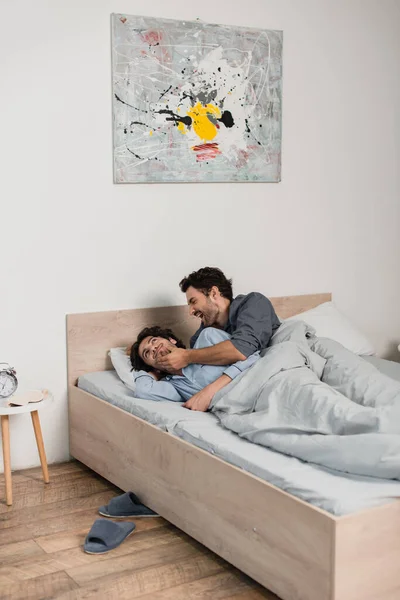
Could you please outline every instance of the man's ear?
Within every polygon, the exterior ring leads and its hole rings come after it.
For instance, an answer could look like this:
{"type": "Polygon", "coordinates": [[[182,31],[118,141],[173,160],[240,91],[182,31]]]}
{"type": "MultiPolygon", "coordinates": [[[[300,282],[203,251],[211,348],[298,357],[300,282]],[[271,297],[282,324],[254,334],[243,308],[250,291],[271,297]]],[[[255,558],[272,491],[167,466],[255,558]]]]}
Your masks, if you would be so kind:
{"type": "Polygon", "coordinates": [[[221,295],[218,287],[217,286],[213,286],[210,291],[209,295],[214,299],[217,299],[221,295]]]}
{"type": "Polygon", "coordinates": [[[176,345],[177,343],[177,341],[175,339],[171,338],[169,338],[169,340],[172,344],[176,345]]]}

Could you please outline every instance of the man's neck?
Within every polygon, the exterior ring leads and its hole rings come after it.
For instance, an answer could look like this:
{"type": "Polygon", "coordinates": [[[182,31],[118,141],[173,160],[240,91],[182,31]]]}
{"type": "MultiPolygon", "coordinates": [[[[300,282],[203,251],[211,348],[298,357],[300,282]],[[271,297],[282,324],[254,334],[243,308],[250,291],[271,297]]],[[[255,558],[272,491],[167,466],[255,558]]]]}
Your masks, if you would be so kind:
{"type": "Polygon", "coordinates": [[[156,371],[152,373],[156,374],[156,377],[159,381],[168,375],[171,376],[183,376],[183,372],[181,368],[180,370],[168,371],[158,371],[158,376],[156,371]]]}
{"type": "Polygon", "coordinates": [[[228,322],[229,316],[229,310],[231,302],[229,300],[225,298],[221,298],[221,302],[220,311],[218,318],[216,322],[216,325],[222,329],[225,328],[225,327],[228,322]]]}
{"type": "Polygon", "coordinates": [[[175,376],[183,376],[183,370],[181,369],[177,370],[175,370],[173,371],[167,372],[168,375],[175,376]]]}

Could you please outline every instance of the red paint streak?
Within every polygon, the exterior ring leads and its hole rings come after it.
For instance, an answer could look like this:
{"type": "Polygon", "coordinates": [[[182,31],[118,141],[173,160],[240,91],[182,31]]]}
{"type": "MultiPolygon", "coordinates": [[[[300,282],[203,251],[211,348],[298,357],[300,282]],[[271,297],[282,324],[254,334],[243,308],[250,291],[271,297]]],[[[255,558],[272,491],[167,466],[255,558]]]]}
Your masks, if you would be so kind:
{"type": "Polygon", "coordinates": [[[202,150],[208,148],[218,148],[218,144],[216,143],[205,143],[207,144],[197,145],[191,148],[195,151],[202,150]]]}
{"type": "Polygon", "coordinates": [[[217,143],[207,143],[205,144],[199,145],[192,147],[193,151],[196,152],[196,161],[199,162],[215,159],[218,154],[221,154],[217,143]]]}
{"type": "Polygon", "coordinates": [[[156,45],[160,43],[162,38],[161,34],[159,31],[151,30],[142,34],[142,39],[150,45],[156,45]]]}
{"type": "Polygon", "coordinates": [[[237,158],[236,167],[239,168],[243,167],[247,164],[249,156],[249,153],[246,151],[242,149],[240,149],[237,154],[237,158]]]}

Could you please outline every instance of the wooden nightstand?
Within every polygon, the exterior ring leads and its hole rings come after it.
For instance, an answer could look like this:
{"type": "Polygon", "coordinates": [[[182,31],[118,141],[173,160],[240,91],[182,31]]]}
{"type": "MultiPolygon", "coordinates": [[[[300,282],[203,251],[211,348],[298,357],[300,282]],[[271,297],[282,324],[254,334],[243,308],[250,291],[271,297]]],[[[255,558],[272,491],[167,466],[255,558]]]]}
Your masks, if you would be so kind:
{"type": "Polygon", "coordinates": [[[11,471],[10,448],[10,442],[9,419],[10,415],[27,413],[31,413],[31,417],[36,439],[43,475],[44,482],[49,484],[49,479],[48,470],[44,446],[39,417],[38,410],[52,402],[53,397],[48,391],[46,397],[39,402],[35,402],[22,406],[9,406],[7,402],[12,401],[12,397],[0,400],[0,412],[2,439],[3,455],[5,481],[6,495],[6,505],[12,505],[12,484],[11,471]]]}

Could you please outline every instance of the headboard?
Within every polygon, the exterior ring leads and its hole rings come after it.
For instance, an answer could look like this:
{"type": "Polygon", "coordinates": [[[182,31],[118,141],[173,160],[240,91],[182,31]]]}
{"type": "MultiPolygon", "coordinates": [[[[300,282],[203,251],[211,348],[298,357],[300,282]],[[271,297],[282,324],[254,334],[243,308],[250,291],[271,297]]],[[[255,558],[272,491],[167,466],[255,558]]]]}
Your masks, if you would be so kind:
{"type": "MultiPolygon", "coordinates": [[[[73,314],[67,315],[67,349],[68,371],[68,385],[75,385],[79,376],[89,372],[107,370],[112,368],[108,354],[109,348],[129,345],[134,341],[138,333],[146,326],[158,325],[173,329],[176,334],[188,344],[189,339],[199,326],[199,319],[189,316],[187,305],[182,306],[162,307],[89,313],[73,314]]],[[[282,319],[298,314],[331,300],[331,293],[280,297],[270,299],[278,315],[282,319]]]]}

